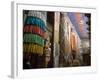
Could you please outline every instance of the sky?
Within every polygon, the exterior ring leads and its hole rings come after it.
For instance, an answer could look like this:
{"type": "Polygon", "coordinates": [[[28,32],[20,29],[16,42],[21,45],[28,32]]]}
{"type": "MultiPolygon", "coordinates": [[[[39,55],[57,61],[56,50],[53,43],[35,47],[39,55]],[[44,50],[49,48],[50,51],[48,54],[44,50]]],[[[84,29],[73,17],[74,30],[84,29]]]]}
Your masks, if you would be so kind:
{"type": "Polygon", "coordinates": [[[81,39],[87,39],[88,37],[88,32],[87,27],[88,27],[90,26],[85,23],[88,21],[88,17],[85,16],[85,13],[80,13],[76,12],[78,13],[72,12],[68,12],[68,14],[67,14],[71,21],[76,30],[76,31],[81,39]]]}

